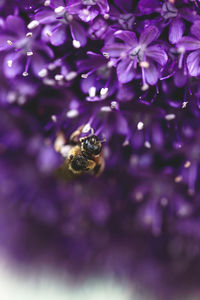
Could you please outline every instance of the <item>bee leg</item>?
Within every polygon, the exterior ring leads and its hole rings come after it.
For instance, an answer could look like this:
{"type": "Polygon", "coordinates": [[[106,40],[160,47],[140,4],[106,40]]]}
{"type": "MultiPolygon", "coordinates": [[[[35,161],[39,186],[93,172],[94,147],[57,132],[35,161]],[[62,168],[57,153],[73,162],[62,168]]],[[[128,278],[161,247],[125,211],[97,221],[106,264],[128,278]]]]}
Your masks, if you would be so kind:
{"type": "Polygon", "coordinates": [[[85,125],[81,125],[80,127],[71,134],[69,139],[70,143],[77,144],[79,141],[79,137],[82,132],[83,129],[85,125]]]}
{"type": "Polygon", "coordinates": [[[105,166],[105,162],[103,157],[101,156],[97,158],[96,159],[96,165],[93,171],[93,174],[97,177],[101,175],[104,170],[105,166]]]}
{"type": "Polygon", "coordinates": [[[93,170],[94,170],[96,166],[96,162],[94,160],[88,159],[87,162],[88,163],[87,168],[89,172],[93,172],[93,170]]]}

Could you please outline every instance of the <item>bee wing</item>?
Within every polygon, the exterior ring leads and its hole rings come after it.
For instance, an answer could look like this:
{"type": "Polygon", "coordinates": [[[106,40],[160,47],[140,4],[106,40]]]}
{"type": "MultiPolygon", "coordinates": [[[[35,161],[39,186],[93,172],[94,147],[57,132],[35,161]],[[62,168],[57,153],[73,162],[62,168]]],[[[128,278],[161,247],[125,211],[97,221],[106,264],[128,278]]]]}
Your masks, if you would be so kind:
{"type": "Polygon", "coordinates": [[[68,145],[63,145],[60,150],[61,155],[65,158],[66,158],[70,155],[69,154],[71,151],[73,147],[74,146],[68,145]]]}

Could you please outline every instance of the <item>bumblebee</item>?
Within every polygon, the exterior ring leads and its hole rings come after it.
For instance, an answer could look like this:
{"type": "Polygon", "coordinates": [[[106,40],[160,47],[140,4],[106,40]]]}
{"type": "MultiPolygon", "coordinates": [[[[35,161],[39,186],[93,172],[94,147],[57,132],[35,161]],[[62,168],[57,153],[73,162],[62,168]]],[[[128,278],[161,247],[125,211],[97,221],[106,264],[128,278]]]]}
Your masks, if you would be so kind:
{"type": "Polygon", "coordinates": [[[66,158],[64,164],[72,174],[79,175],[86,173],[89,173],[93,175],[98,176],[103,172],[105,164],[104,161],[102,147],[103,149],[102,143],[105,142],[105,138],[102,142],[94,133],[94,131],[91,127],[91,134],[84,137],[80,137],[82,132],[85,125],[81,125],[76,131],[74,131],[71,135],[69,139],[69,143],[67,146],[67,153],[65,154],[66,158]]]}

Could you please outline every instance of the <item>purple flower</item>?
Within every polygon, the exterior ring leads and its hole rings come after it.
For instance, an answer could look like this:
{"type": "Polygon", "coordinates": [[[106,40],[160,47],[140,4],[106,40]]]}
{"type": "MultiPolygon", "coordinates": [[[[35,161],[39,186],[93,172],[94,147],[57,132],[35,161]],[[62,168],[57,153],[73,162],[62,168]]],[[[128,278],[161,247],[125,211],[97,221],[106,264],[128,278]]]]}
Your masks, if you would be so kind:
{"type": "Polygon", "coordinates": [[[194,36],[186,36],[181,39],[178,44],[178,50],[183,53],[186,51],[192,51],[187,57],[187,65],[189,73],[192,76],[198,76],[200,73],[199,69],[200,63],[200,21],[198,21],[194,23],[191,28],[191,34],[194,36]]]}
{"type": "Polygon", "coordinates": [[[59,46],[66,42],[67,38],[67,31],[68,25],[73,39],[73,43],[74,47],[78,48],[86,44],[86,35],[84,27],[80,24],[78,19],[72,13],[68,12],[67,8],[62,0],[58,1],[50,1],[52,3],[43,8],[38,10],[33,18],[40,24],[44,24],[45,26],[43,29],[42,34],[43,40],[49,42],[55,46],[59,46]]]}
{"type": "Polygon", "coordinates": [[[120,82],[125,83],[130,81],[136,77],[138,64],[141,68],[142,76],[143,86],[146,86],[146,84],[155,85],[159,78],[160,74],[158,66],[164,66],[167,61],[167,55],[160,45],[153,43],[157,38],[159,34],[159,32],[157,28],[153,26],[148,26],[141,34],[139,40],[137,40],[136,33],[129,31],[118,31],[114,33],[114,36],[122,41],[122,43],[118,43],[114,42],[110,44],[107,43],[102,50],[105,56],[108,52],[109,57],[113,57],[118,58],[119,62],[117,66],[117,72],[118,78],[120,82]],[[158,65],[154,64],[157,63],[158,65]]]}
{"type": "Polygon", "coordinates": [[[38,43],[37,36],[38,35],[37,31],[33,32],[28,32],[26,28],[25,23],[20,17],[16,16],[9,15],[3,23],[2,26],[0,41],[0,51],[2,51],[4,55],[3,69],[5,74],[8,78],[12,78],[20,74],[20,75],[27,76],[29,72],[29,66],[37,77],[39,73],[44,68],[49,58],[53,58],[53,53],[51,49],[45,44],[40,41],[38,43]],[[18,28],[18,31],[16,32],[15,28],[18,28]]]}

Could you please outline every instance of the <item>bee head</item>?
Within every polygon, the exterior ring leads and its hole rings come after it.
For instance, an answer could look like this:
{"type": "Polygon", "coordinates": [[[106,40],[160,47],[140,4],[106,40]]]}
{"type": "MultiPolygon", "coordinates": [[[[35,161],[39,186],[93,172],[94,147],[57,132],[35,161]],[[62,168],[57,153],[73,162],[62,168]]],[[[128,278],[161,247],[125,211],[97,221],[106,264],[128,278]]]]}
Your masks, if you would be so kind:
{"type": "Polygon", "coordinates": [[[90,154],[91,155],[98,156],[100,153],[102,149],[102,144],[98,137],[96,135],[93,135],[89,136],[83,139],[81,143],[82,148],[85,152],[90,154]]]}

